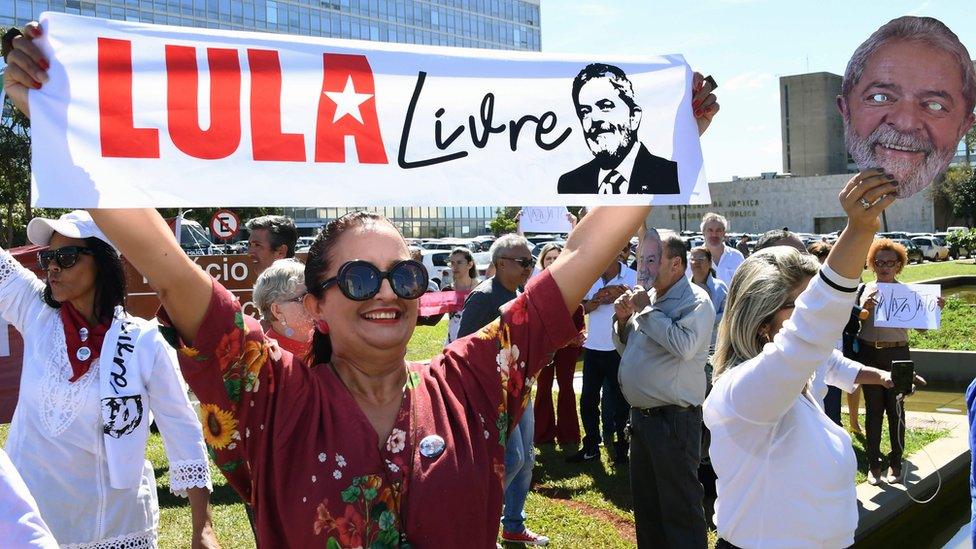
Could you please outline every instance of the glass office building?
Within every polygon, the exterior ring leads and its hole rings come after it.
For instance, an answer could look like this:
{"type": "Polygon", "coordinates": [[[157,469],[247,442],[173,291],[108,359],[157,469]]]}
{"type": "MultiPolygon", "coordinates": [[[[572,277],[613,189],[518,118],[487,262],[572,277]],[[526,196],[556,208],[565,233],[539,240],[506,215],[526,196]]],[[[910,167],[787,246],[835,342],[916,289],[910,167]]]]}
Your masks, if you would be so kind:
{"type": "MultiPolygon", "coordinates": [[[[0,26],[22,25],[48,10],[120,20],[208,28],[268,32],[431,45],[535,51],[541,51],[540,0],[135,0],[0,0],[0,26]]],[[[388,207],[366,208],[385,215],[401,228],[407,237],[475,236],[487,233],[487,225],[495,215],[496,207],[388,207]]],[[[349,210],[348,208],[287,208],[284,213],[294,218],[300,227],[315,227],[349,210]]]]}
{"type": "Polygon", "coordinates": [[[399,228],[406,238],[438,238],[451,237],[466,238],[490,233],[487,226],[495,216],[496,208],[487,206],[471,207],[389,207],[341,208],[332,207],[322,208],[284,208],[284,214],[294,219],[301,235],[311,236],[323,223],[356,209],[372,211],[383,215],[399,228]]]}
{"type": "Polygon", "coordinates": [[[0,5],[0,26],[22,25],[47,10],[122,20],[195,27],[269,32],[433,45],[539,51],[541,37],[539,0],[196,0],[1,0],[0,5]]]}

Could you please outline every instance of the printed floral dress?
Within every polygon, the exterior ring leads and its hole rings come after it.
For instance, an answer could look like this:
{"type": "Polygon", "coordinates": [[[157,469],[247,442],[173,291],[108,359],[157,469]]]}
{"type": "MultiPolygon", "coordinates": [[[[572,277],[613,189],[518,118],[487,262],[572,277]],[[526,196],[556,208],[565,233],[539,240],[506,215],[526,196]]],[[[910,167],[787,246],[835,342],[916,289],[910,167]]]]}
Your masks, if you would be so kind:
{"type": "Polygon", "coordinates": [[[394,428],[385,443],[378,447],[375,430],[329,364],[308,368],[265,336],[256,320],[242,314],[238,299],[216,282],[209,310],[192,347],[182,347],[180,359],[185,378],[200,400],[204,435],[213,458],[233,486],[254,507],[260,547],[394,548],[404,540],[414,547],[495,547],[502,503],[506,435],[526,407],[530,387],[541,368],[550,362],[552,353],[579,333],[550,274],[536,276],[522,295],[504,307],[500,318],[477,333],[452,343],[428,365],[411,363],[403,400],[394,428]]]}

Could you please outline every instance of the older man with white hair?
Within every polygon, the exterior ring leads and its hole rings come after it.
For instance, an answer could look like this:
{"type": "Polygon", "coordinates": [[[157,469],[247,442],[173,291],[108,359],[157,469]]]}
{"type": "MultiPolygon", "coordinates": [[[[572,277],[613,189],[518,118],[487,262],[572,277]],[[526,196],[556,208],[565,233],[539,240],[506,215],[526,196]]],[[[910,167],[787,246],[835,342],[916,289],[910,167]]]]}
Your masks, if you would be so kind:
{"type": "Polygon", "coordinates": [[[952,31],[940,21],[927,17],[904,16],[886,23],[857,48],[847,66],[837,106],[843,118],[848,150],[862,172],[872,168],[880,168],[898,183],[897,195],[902,199],[911,196],[930,184],[937,175],[946,168],[953,157],[958,143],[973,125],[976,100],[976,73],[969,52],[952,31]]]}
{"type": "MultiPolygon", "coordinates": [[[[708,212],[703,217],[700,225],[700,229],[703,235],[705,244],[712,256],[712,261],[716,276],[730,286],[732,278],[736,270],[744,260],[743,254],[736,249],[726,244],[726,233],[729,227],[729,223],[725,217],[716,213],[708,212]]],[[[686,274],[691,277],[690,269],[686,274]]]]}

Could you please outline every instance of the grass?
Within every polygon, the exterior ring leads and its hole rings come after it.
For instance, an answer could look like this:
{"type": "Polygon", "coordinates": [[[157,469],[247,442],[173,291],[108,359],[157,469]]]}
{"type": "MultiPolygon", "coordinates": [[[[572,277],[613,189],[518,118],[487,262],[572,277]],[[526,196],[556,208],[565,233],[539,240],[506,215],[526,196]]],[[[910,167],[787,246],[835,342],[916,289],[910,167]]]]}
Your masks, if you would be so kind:
{"type": "Polygon", "coordinates": [[[976,351],[976,341],[973,337],[976,332],[976,305],[969,304],[958,298],[948,297],[942,312],[940,329],[921,332],[911,329],[908,336],[911,348],[964,351],[976,351]]]}
{"type": "Polygon", "coordinates": [[[417,326],[411,339],[408,346],[407,360],[416,361],[428,360],[442,351],[447,335],[448,320],[446,316],[439,323],[433,326],[417,326]]]}
{"type": "MultiPolygon", "coordinates": [[[[976,262],[972,259],[949,262],[916,264],[906,266],[897,278],[901,282],[906,283],[943,277],[953,276],[968,275],[972,276],[976,275],[976,262]]],[[[865,270],[863,277],[864,282],[872,281],[876,279],[875,274],[869,270],[865,270]]]]}
{"type": "MultiPolygon", "coordinates": [[[[614,468],[608,452],[602,452],[601,461],[582,464],[569,464],[564,461],[577,448],[562,448],[546,443],[538,447],[537,465],[534,474],[534,488],[526,503],[527,526],[531,529],[549,536],[554,547],[632,548],[636,546],[634,534],[633,502],[627,468],[614,468]]],[[[190,512],[186,500],[172,495],[169,488],[166,458],[160,435],[151,433],[149,440],[147,455],[154,467],[161,511],[159,547],[188,547],[191,530],[190,512]]],[[[216,468],[210,465],[215,488],[211,498],[214,527],[221,545],[226,548],[250,548],[255,546],[243,504],[216,468]]],[[[906,436],[906,456],[913,454],[929,443],[948,434],[948,430],[909,429],[906,436]]],[[[858,464],[856,480],[859,484],[866,479],[867,467],[862,437],[852,439],[858,464]]],[[[5,443],[9,425],[0,425],[0,445],[5,443]]],[[[882,434],[882,453],[889,451],[886,426],[882,434]]],[[[716,537],[714,531],[709,531],[709,546],[715,545],[716,537]]],[[[846,413],[843,420],[847,427],[846,413]]]]}
{"type": "MultiPolygon", "coordinates": [[[[527,526],[550,537],[554,547],[635,548],[633,505],[628,470],[614,467],[607,452],[603,452],[601,461],[584,464],[566,464],[565,459],[577,448],[562,448],[551,445],[540,445],[534,477],[535,486],[526,503],[527,526]]],[[[147,454],[155,469],[160,506],[160,547],[188,547],[192,528],[188,503],[170,493],[166,459],[160,436],[154,432],[149,439],[147,454]]],[[[226,548],[250,548],[255,546],[243,503],[216,468],[210,465],[215,488],[211,499],[214,527],[221,545],[226,548]]],[[[447,319],[434,326],[418,326],[410,343],[408,354],[409,360],[425,360],[440,352],[446,335],[447,319]]],[[[946,435],[947,431],[908,429],[905,456],[915,453],[927,444],[946,435]]],[[[969,334],[976,333],[976,320],[964,310],[947,306],[944,316],[945,323],[957,313],[964,327],[952,339],[966,341],[961,335],[967,328],[969,334]]],[[[865,482],[867,469],[863,437],[854,437],[853,442],[858,464],[856,482],[865,482]]],[[[931,338],[945,336],[945,324],[943,330],[916,335],[931,338]]],[[[882,437],[882,454],[889,451],[886,425],[882,437]]],[[[0,446],[6,441],[8,425],[0,425],[0,446]]],[[[716,537],[714,531],[709,531],[709,546],[715,545],[716,537]]],[[[846,413],[843,422],[848,425],[846,413]]]]}

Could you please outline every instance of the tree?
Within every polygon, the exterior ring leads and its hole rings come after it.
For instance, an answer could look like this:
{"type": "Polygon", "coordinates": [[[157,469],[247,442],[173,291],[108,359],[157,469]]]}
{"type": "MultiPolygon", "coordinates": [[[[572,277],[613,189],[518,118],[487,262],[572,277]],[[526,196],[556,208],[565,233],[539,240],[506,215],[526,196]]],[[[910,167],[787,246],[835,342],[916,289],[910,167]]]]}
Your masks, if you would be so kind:
{"type": "Polygon", "coordinates": [[[0,107],[0,203],[5,209],[0,225],[0,237],[5,248],[23,242],[26,224],[31,217],[30,202],[30,144],[29,119],[21,113],[6,100],[0,107]]]}
{"type": "Polygon", "coordinates": [[[505,208],[499,208],[496,213],[496,217],[489,223],[489,228],[495,236],[500,236],[507,233],[515,233],[518,229],[518,224],[515,217],[522,208],[516,207],[507,207],[505,208]]]}
{"type": "Polygon", "coordinates": [[[946,173],[944,180],[940,188],[940,193],[946,201],[954,215],[963,219],[967,226],[973,227],[976,216],[976,172],[968,166],[950,168],[946,173]]]}
{"type": "Polygon", "coordinates": [[[965,166],[971,166],[971,160],[972,152],[976,150],[976,126],[974,126],[966,133],[963,139],[965,151],[965,166]]]}

